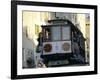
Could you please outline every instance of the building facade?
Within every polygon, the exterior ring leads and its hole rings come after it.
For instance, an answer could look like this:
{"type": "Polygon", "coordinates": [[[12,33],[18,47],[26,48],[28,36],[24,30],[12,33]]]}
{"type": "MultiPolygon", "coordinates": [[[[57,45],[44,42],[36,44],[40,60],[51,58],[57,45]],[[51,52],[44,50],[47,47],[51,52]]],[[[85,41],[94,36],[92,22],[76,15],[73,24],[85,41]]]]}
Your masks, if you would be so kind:
{"type": "MultiPolygon", "coordinates": [[[[49,12],[39,12],[27,11],[23,11],[23,17],[22,15],[23,20],[22,18],[23,22],[23,24],[22,31],[23,29],[22,33],[23,31],[22,36],[23,36],[22,39],[23,37],[22,41],[22,45],[23,49],[22,48],[23,54],[23,67],[25,68],[34,67],[34,63],[36,68],[37,66],[38,61],[40,58],[40,53],[37,53],[36,51],[38,43],[37,39],[38,39],[39,36],[38,36],[41,31],[42,31],[41,26],[42,25],[47,23],[45,22],[51,18],[51,16],[49,12]],[[27,60],[28,57],[33,58],[35,62],[29,66],[28,67],[27,60]],[[29,52],[30,51],[32,52],[29,52]]],[[[31,62],[30,60],[29,62],[31,62]]]]}

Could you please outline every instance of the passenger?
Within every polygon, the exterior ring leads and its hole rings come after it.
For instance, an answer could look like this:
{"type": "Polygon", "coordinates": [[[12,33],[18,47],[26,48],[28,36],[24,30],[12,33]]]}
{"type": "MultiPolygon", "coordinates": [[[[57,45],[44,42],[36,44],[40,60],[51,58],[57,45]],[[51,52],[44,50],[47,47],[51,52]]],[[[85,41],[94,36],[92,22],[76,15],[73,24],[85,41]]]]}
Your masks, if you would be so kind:
{"type": "Polygon", "coordinates": [[[38,40],[37,38],[38,43],[36,51],[38,53],[42,52],[41,51],[43,39],[43,36],[41,32],[39,34],[38,40]]]}
{"type": "Polygon", "coordinates": [[[81,56],[79,46],[77,43],[74,43],[74,46],[75,52],[74,56],[79,63],[82,64],[84,63],[84,58],[81,56]]]}
{"type": "Polygon", "coordinates": [[[43,35],[40,31],[39,36],[37,40],[38,42],[38,46],[42,46],[43,39],[43,35]]]}

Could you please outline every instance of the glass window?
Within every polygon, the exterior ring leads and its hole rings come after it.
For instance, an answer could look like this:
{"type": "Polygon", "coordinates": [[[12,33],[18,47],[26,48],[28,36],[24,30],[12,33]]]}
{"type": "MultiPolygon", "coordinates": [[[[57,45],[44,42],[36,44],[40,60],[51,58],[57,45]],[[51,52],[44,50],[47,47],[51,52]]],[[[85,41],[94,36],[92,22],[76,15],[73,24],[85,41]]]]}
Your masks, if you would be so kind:
{"type": "Polygon", "coordinates": [[[43,38],[44,36],[44,41],[50,41],[51,39],[51,28],[47,27],[49,28],[45,28],[43,32],[44,32],[43,36],[44,34],[43,38]]]}
{"type": "Polygon", "coordinates": [[[56,26],[58,27],[52,27],[52,40],[61,40],[61,27],[60,27],[56,26]]]}
{"type": "Polygon", "coordinates": [[[69,40],[70,38],[70,27],[62,27],[62,40],[69,40]]]}
{"type": "Polygon", "coordinates": [[[70,38],[70,27],[66,26],[59,26],[53,27],[54,26],[46,28],[45,28],[43,32],[44,32],[43,36],[44,34],[43,38],[44,36],[44,41],[54,41],[65,40],[69,40],[70,38]]]}

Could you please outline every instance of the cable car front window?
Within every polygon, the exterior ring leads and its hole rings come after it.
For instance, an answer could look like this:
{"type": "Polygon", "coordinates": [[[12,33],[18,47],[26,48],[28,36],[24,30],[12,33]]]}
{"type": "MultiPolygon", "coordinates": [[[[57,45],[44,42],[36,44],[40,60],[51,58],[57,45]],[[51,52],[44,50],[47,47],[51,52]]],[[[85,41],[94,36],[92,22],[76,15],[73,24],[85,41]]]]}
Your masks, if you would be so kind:
{"type": "Polygon", "coordinates": [[[67,26],[63,27],[62,28],[62,40],[69,40],[70,38],[70,27],[65,27],[67,26]]]}
{"type": "Polygon", "coordinates": [[[70,27],[68,26],[51,26],[53,27],[48,27],[44,28],[43,33],[44,37],[43,35],[43,40],[44,42],[49,41],[57,41],[66,40],[70,40],[70,27]]]}
{"type": "Polygon", "coordinates": [[[43,40],[46,41],[50,41],[51,39],[51,29],[49,27],[44,29],[44,33],[43,40]]]}
{"type": "Polygon", "coordinates": [[[52,31],[51,29],[52,33],[51,36],[52,34],[52,39],[53,41],[57,40],[61,40],[61,27],[52,27],[52,31]]]}

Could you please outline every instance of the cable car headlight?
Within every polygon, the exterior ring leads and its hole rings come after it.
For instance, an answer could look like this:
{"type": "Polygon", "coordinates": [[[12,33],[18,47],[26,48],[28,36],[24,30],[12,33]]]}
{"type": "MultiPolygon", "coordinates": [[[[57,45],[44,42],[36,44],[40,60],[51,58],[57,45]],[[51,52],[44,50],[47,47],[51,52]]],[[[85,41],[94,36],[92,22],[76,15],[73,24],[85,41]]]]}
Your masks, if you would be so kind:
{"type": "Polygon", "coordinates": [[[63,43],[62,48],[64,51],[68,51],[70,48],[70,44],[68,43],[63,43]]]}
{"type": "Polygon", "coordinates": [[[44,47],[44,51],[47,52],[51,52],[52,50],[52,45],[50,44],[45,44],[44,47]]]}

